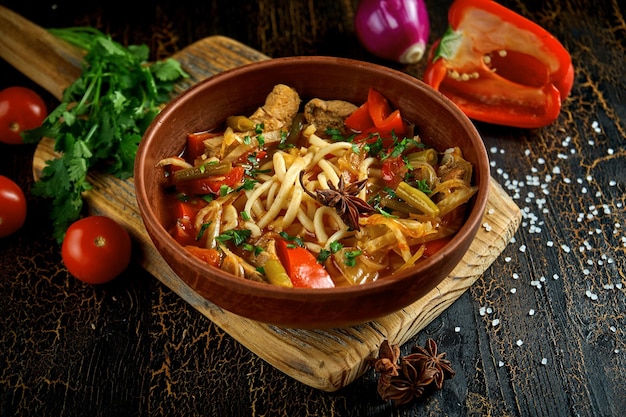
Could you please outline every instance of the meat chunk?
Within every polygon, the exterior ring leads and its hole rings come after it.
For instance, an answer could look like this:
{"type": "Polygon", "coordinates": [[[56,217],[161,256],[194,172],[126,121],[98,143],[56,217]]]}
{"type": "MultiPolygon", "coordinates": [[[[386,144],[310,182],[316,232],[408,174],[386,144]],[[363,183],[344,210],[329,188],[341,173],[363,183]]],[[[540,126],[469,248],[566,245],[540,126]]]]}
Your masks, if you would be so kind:
{"type": "Polygon", "coordinates": [[[257,109],[249,118],[257,124],[263,123],[265,131],[277,130],[285,126],[290,126],[299,109],[301,101],[299,95],[296,90],[283,84],[277,84],[266,98],[265,104],[257,109]]]}
{"type": "Polygon", "coordinates": [[[323,100],[318,98],[314,98],[305,105],[304,114],[307,122],[316,126],[317,130],[324,131],[329,128],[343,130],[344,128],[344,120],[357,109],[357,105],[341,100],[323,100]]]}

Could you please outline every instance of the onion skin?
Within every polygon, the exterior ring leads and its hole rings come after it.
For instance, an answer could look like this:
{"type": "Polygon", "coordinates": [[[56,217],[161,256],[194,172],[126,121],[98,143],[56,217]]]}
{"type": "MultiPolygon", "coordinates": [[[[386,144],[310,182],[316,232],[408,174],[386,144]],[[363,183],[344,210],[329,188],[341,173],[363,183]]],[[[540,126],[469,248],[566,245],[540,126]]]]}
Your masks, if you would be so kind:
{"type": "Polygon", "coordinates": [[[423,57],[430,32],[430,24],[426,6],[423,0],[360,0],[355,15],[355,29],[360,42],[369,52],[378,57],[388,60],[408,64],[417,63],[423,57]]]}

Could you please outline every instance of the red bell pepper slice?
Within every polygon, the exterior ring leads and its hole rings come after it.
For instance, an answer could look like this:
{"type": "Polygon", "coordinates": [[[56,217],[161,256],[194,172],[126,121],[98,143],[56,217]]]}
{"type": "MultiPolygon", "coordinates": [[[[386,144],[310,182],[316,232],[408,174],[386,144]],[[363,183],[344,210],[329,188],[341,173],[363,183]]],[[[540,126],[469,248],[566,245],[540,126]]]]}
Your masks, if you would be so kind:
{"type": "Polygon", "coordinates": [[[384,139],[392,139],[393,135],[402,138],[406,132],[407,125],[403,119],[399,110],[393,110],[389,104],[387,99],[379,92],[373,88],[369,88],[367,101],[345,119],[344,124],[351,130],[360,133],[353,139],[357,142],[367,139],[372,135],[376,134],[384,139]]]}
{"type": "Polygon", "coordinates": [[[491,0],[456,0],[448,11],[449,28],[442,38],[434,44],[429,53],[428,63],[424,75],[425,82],[448,97],[471,119],[496,124],[525,128],[538,128],[552,123],[559,115],[562,103],[570,93],[574,79],[574,70],[570,55],[560,42],[544,29],[535,23],[491,0]]]}
{"type": "Polygon", "coordinates": [[[219,195],[222,186],[234,188],[241,183],[243,178],[245,169],[240,166],[235,166],[226,174],[222,176],[210,177],[186,181],[179,184],[180,190],[191,195],[197,195],[212,194],[219,195]]]}
{"type": "Polygon", "coordinates": [[[221,135],[223,133],[211,132],[197,132],[195,133],[191,133],[187,135],[187,145],[186,154],[187,160],[192,161],[203,154],[206,148],[204,144],[205,140],[213,137],[221,135]]]}
{"type": "Polygon", "coordinates": [[[369,113],[369,109],[367,101],[349,115],[344,121],[345,126],[353,131],[358,132],[363,132],[375,126],[374,125],[369,113]]]}
{"type": "Polygon", "coordinates": [[[194,226],[194,221],[198,211],[207,204],[204,200],[198,199],[194,199],[190,201],[177,201],[172,211],[176,219],[176,223],[171,233],[172,237],[179,243],[184,246],[197,244],[197,232],[194,226]]]}
{"type": "Polygon", "coordinates": [[[321,265],[310,251],[303,247],[292,244],[283,239],[276,239],[276,247],[279,260],[283,265],[294,287],[313,288],[331,288],[335,286],[334,282],[325,268],[321,265]]]}
{"type": "Polygon", "coordinates": [[[395,190],[400,182],[404,180],[405,175],[407,174],[408,170],[406,163],[401,156],[396,157],[390,157],[385,159],[382,164],[381,171],[381,175],[383,180],[387,186],[395,190]]]}
{"type": "Polygon", "coordinates": [[[219,267],[221,263],[221,257],[220,253],[217,249],[209,248],[203,248],[193,245],[186,245],[185,248],[190,254],[199,259],[215,267],[219,267]]]}

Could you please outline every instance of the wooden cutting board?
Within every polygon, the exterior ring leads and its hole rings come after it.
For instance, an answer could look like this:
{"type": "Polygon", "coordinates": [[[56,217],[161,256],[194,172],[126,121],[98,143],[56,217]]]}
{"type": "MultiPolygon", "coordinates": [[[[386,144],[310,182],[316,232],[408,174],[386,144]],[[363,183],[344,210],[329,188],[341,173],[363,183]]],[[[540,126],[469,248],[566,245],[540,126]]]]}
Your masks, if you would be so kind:
{"type": "MultiPolygon", "coordinates": [[[[420,300],[396,313],[366,324],[341,329],[309,330],[281,328],[258,322],[232,314],[205,300],[188,287],[170,268],[156,250],[145,229],[136,203],[133,180],[122,181],[108,175],[95,173],[88,177],[94,188],[84,196],[90,213],[109,216],[126,227],[136,243],[135,259],[146,270],[231,336],[277,369],[309,386],[326,391],[334,391],[349,384],[366,371],[366,358],[377,354],[381,342],[386,339],[393,344],[404,344],[447,308],[471,286],[502,252],[519,226],[521,218],[521,211],[492,177],[490,184],[490,195],[482,226],[464,258],[442,283],[420,300]]],[[[75,79],[80,61],[80,53],[47,33],[41,28],[0,6],[0,56],[59,98],[64,88],[75,79]],[[43,57],[37,65],[34,69],[31,57],[43,57]]],[[[191,77],[177,85],[175,95],[201,80],[222,71],[269,57],[232,39],[220,36],[213,36],[199,41],[174,54],[191,77]]],[[[44,139],[36,149],[33,161],[33,172],[36,179],[48,160],[55,157],[52,141],[44,139]]]]}

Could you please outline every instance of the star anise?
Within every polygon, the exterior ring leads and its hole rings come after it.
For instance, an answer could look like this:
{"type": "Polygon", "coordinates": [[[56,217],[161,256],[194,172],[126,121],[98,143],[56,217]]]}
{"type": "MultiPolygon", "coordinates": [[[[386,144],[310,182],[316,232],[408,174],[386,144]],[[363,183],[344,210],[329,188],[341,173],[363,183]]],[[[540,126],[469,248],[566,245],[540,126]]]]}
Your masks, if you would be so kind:
{"type": "Polygon", "coordinates": [[[386,340],[384,340],[379,349],[378,358],[368,358],[368,364],[374,368],[374,370],[380,374],[378,382],[378,391],[381,396],[385,396],[380,392],[384,392],[391,382],[391,378],[398,376],[400,367],[398,363],[400,356],[400,350],[398,345],[392,345],[386,340]]]}
{"type": "Polygon", "coordinates": [[[381,345],[377,359],[369,358],[368,364],[373,366],[374,370],[380,374],[377,387],[377,391],[382,399],[394,401],[396,405],[405,404],[416,398],[426,395],[433,388],[441,390],[444,378],[451,378],[455,374],[450,365],[450,361],[444,359],[445,353],[438,354],[436,344],[433,339],[428,339],[424,348],[417,346],[413,348],[413,353],[401,358],[399,347],[395,345],[391,345],[385,340],[381,345]]]}
{"type": "Polygon", "coordinates": [[[429,368],[424,361],[418,361],[406,360],[406,358],[401,358],[401,371],[398,377],[392,378],[388,386],[381,390],[379,385],[378,391],[382,398],[388,400],[392,400],[397,405],[407,404],[415,398],[423,396],[434,379],[437,371],[433,368],[429,368]]]}
{"type": "Polygon", "coordinates": [[[424,347],[415,345],[412,350],[414,353],[408,356],[416,355],[420,355],[421,360],[424,360],[429,368],[433,368],[437,370],[437,374],[434,381],[438,390],[442,388],[444,379],[448,379],[454,376],[456,372],[452,369],[450,360],[445,359],[447,353],[438,353],[438,348],[436,342],[432,339],[428,338],[424,347]]]}
{"type": "Polygon", "coordinates": [[[340,176],[337,188],[329,181],[329,189],[321,190],[316,190],[315,194],[310,191],[304,186],[303,181],[304,171],[301,171],[299,177],[301,185],[305,192],[321,204],[335,209],[337,213],[350,230],[360,231],[359,220],[359,215],[362,214],[375,211],[375,209],[362,199],[356,196],[366,185],[367,179],[357,181],[346,186],[344,182],[343,176],[340,176]]]}

